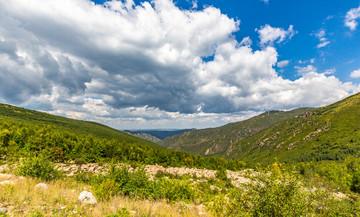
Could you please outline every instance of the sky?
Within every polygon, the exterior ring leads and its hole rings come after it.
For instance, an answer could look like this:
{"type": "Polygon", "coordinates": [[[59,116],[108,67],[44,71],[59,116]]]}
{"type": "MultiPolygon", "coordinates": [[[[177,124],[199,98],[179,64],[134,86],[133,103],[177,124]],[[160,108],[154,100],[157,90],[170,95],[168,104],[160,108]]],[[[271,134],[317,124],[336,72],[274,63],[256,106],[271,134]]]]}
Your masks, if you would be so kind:
{"type": "Polygon", "coordinates": [[[215,127],[249,118],[267,110],[288,110],[302,106],[317,107],[327,105],[360,91],[360,1],[310,0],[297,1],[281,0],[240,0],[234,1],[212,0],[163,0],[141,1],[137,0],[107,1],[73,0],[0,0],[0,103],[4,103],[77,119],[99,122],[118,129],[170,129],[215,127]]]}

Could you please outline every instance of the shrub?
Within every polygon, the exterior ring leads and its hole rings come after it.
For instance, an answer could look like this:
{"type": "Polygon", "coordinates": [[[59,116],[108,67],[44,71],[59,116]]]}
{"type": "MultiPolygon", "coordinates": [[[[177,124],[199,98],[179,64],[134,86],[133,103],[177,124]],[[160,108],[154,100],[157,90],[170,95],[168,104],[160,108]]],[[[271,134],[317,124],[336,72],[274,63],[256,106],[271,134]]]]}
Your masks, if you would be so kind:
{"type": "Polygon", "coordinates": [[[106,217],[130,217],[130,212],[126,209],[128,208],[123,207],[125,208],[123,208],[116,214],[107,215],[106,217]]]}
{"type": "Polygon", "coordinates": [[[160,192],[159,188],[154,181],[149,181],[147,176],[143,168],[134,169],[124,166],[120,167],[116,167],[116,165],[110,165],[108,174],[104,175],[100,175],[95,181],[96,191],[99,197],[104,200],[108,199],[112,196],[120,194],[134,198],[139,198],[146,199],[151,198],[155,199],[160,198],[160,192]]]}
{"type": "Polygon", "coordinates": [[[162,193],[162,197],[167,199],[169,201],[174,201],[183,200],[192,201],[195,197],[195,192],[193,188],[191,186],[189,181],[183,180],[179,180],[173,179],[175,180],[171,180],[164,178],[157,182],[158,183],[156,184],[160,186],[162,193]]]}
{"type": "Polygon", "coordinates": [[[108,200],[113,196],[114,196],[120,192],[121,190],[119,184],[114,181],[116,180],[106,179],[101,183],[101,184],[97,186],[95,192],[95,196],[100,200],[108,200]]]}
{"type": "Polygon", "coordinates": [[[19,164],[17,164],[15,174],[16,172],[16,175],[39,178],[45,181],[48,181],[60,178],[61,174],[60,172],[55,169],[53,163],[49,160],[46,158],[42,156],[36,156],[34,157],[26,158],[21,160],[19,164]]]}
{"type": "Polygon", "coordinates": [[[74,161],[76,165],[81,165],[86,164],[86,161],[84,159],[80,158],[76,158],[74,161]]]}
{"type": "Polygon", "coordinates": [[[350,188],[351,191],[358,193],[360,193],[360,172],[357,172],[353,174],[352,181],[350,188]]]}
{"type": "Polygon", "coordinates": [[[286,174],[280,175],[280,173],[271,173],[271,175],[263,177],[260,183],[253,183],[250,187],[250,195],[253,205],[253,214],[256,216],[303,216],[307,213],[312,211],[311,200],[305,192],[300,189],[299,181],[294,174],[286,174]]]}

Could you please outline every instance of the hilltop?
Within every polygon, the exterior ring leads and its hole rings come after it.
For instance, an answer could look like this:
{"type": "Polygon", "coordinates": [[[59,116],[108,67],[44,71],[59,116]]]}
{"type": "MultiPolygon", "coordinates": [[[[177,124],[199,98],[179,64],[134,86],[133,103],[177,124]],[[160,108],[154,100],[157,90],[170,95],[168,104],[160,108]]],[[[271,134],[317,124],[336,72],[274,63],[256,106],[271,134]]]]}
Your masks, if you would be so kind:
{"type": "Polygon", "coordinates": [[[60,130],[70,131],[76,134],[85,136],[90,135],[101,138],[111,139],[115,139],[127,142],[128,143],[139,143],[149,145],[155,145],[149,142],[130,135],[126,133],[109,127],[95,122],[84,121],[67,118],[46,113],[22,108],[10,105],[0,104],[0,120],[2,124],[6,121],[13,121],[17,123],[21,123],[34,125],[39,126],[50,126],[55,127],[60,130]]]}
{"type": "Polygon", "coordinates": [[[172,149],[185,151],[203,156],[209,156],[224,153],[231,147],[231,145],[241,140],[257,133],[285,119],[303,114],[304,112],[313,110],[310,108],[299,108],[289,111],[271,111],[263,113],[247,120],[228,124],[222,127],[188,131],[162,140],[159,144],[172,149]]]}

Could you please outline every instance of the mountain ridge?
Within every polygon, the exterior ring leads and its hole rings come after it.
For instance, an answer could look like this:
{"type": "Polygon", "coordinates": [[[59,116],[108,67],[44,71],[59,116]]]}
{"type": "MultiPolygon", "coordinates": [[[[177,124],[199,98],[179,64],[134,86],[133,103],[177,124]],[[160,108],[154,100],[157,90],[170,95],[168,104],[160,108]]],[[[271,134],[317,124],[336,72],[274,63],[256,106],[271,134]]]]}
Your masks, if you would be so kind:
{"type": "Polygon", "coordinates": [[[207,156],[216,155],[227,151],[231,144],[259,132],[276,123],[286,118],[295,116],[304,113],[305,111],[312,110],[312,108],[304,107],[306,108],[300,108],[289,111],[268,111],[259,115],[243,121],[227,124],[223,126],[215,128],[209,128],[205,129],[188,131],[162,140],[159,144],[172,149],[185,151],[203,156],[207,156]]]}
{"type": "Polygon", "coordinates": [[[260,162],[269,163],[274,161],[297,162],[317,161],[328,160],[342,160],[350,155],[359,157],[360,149],[360,124],[359,120],[360,108],[360,92],[342,100],[329,105],[305,113],[304,115],[287,119],[280,122],[258,133],[236,143],[231,146],[229,153],[218,155],[230,159],[240,159],[255,162],[260,162]]]}

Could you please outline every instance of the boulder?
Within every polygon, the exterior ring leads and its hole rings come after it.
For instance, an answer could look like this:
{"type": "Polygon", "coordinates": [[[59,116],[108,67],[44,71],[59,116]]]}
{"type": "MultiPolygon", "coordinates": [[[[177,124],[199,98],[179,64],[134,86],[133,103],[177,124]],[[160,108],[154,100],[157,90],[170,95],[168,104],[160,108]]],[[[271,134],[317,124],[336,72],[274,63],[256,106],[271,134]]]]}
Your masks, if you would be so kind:
{"type": "Polygon", "coordinates": [[[13,176],[14,175],[8,174],[6,174],[0,173],[0,180],[8,180],[12,178],[13,176]]]}
{"type": "Polygon", "coordinates": [[[48,189],[48,185],[44,183],[40,183],[35,186],[35,190],[47,190],[48,189]]]}
{"type": "Polygon", "coordinates": [[[5,208],[0,208],[0,214],[3,213],[7,213],[9,211],[5,208]]]}
{"type": "Polygon", "coordinates": [[[5,181],[0,182],[0,185],[10,185],[15,184],[13,182],[9,180],[5,180],[5,181]]]}
{"type": "Polygon", "coordinates": [[[80,203],[93,205],[97,203],[97,200],[96,199],[91,192],[86,191],[82,191],[79,196],[78,199],[78,200],[82,202],[80,203]]]}

